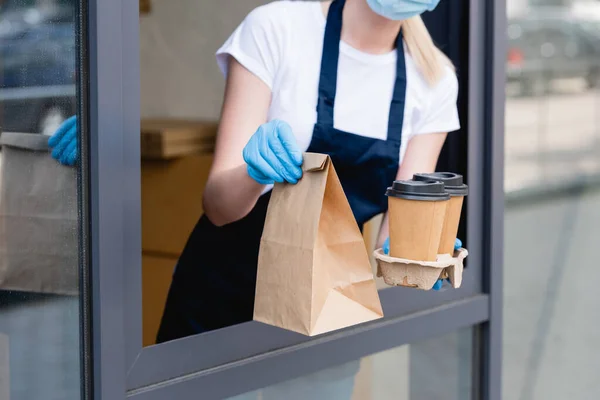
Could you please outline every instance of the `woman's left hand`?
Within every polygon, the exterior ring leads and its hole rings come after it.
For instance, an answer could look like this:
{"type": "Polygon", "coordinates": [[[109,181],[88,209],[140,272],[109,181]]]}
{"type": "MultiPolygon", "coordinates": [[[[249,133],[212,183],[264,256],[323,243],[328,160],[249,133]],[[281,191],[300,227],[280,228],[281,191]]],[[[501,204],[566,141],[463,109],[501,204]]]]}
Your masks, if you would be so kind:
{"type": "MultiPolygon", "coordinates": [[[[389,240],[390,242],[389,236],[385,241],[383,245],[383,251],[385,255],[389,254],[390,243],[389,240]]],[[[442,288],[444,280],[440,279],[439,279],[433,287],[433,290],[439,291],[442,288]]],[[[455,250],[459,250],[462,246],[462,242],[458,237],[455,241],[455,247],[454,245],[455,250]]],[[[450,281],[447,278],[448,282],[450,281]]]]}
{"type": "Polygon", "coordinates": [[[53,135],[49,139],[48,143],[49,147],[53,149],[51,154],[53,158],[62,164],[70,166],[76,164],[79,158],[77,120],[77,116],[72,116],[61,124],[61,125],[53,135]]]}

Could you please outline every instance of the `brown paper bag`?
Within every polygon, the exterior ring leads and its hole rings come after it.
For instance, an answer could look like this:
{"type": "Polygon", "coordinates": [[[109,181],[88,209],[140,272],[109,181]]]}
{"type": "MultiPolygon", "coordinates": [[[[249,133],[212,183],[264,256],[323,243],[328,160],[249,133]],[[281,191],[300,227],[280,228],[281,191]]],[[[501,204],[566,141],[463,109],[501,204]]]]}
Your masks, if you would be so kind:
{"type": "Polygon", "coordinates": [[[76,295],[78,291],[78,232],[77,181],[76,168],[62,166],[50,156],[47,143],[49,137],[42,135],[14,133],[1,133],[0,144],[2,148],[2,158],[0,196],[0,290],[13,290],[31,292],[76,295]]]}
{"type": "Polygon", "coordinates": [[[260,247],[254,314],[254,320],[311,336],[320,334],[381,318],[383,314],[370,263],[363,239],[330,158],[321,154],[307,153],[304,157],[304,176],[297,185],[276,184],[271,197],[260,247]]]}

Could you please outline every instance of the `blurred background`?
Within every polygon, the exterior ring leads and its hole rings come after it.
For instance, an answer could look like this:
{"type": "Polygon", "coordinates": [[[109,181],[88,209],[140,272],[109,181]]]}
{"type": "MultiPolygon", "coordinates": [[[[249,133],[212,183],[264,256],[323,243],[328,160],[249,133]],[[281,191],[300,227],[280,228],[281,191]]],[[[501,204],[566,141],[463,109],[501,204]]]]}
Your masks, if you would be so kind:
{"type": "MultiPolygon", "coordinates": [[[[600,230],[600,36],[600,0],[507,0],[505,179],[506,209],[504,287],[504,341],[503,398],[509,400],[600,399],[600,361],[595,346],[600,340],[596,283],[600,281],[596,250],[600,230]]],[[[51,135],[65,118],[76,113],[75,0],[0,0],[0,130],[51,135]]],[[[223,82],[211,55],[249,10],[267,1],[246,1],[242,7],[236,0],[214,2],[182,1],[153,1],[154,12],[141,19],[142,117],[160,116],[214,120],[218,118],[223,82]],[[219,92],[218,96],[200,95],[219,92]]],[[[0,351],[3,345],[3,335],[11,337],[11,354],[19,354],[10,361],[12,393],[17,400],[79,398],[78,349],[79,321],[77,300],[22,295],[18,301],[0,293],[0,351]]],[[[371,390],[366,398],[398,399],[397,380],[386,378],[392,364],[397,371],[410,369],[412,388],[405,393],[407,399],[467,398],[470,392],[470,330],[438,339],[371,356],[362,363],[380,371],[380,379],[358,381],[358,390],[371,390]],[[418,384],[418,377],[435,367],[444,378],[432,387],[418,384]],[[437,362],[442,351],[452,363],[437,362]],[[465,371],[456,371],[456,365],[464,365],[465,371]],[[409,366],[405,361],[410,355],[414,361],[409,366]]],[[[0,399],[2,392],[3,359],[0,355],[0,399]]],[[[169,260],[164,270],[173,268],[169,260]]]]}
{"type": "Polygon", "coordinates": [[[75,39],[75,0],[0,0],[0,89],[0,123],[4,131],[51,134],[55,131],[63,120],[75,113],[76,44],[75,39]]]}
{"type": "Polygon", "coordinates": [[[505,123],[505,190],[506,196],[504,290],[504,335],[503,398],[512,400],[549,399],[592,399],[600,397],[600,358],[596,357],[595,345],[600,339],[600,324],[598,320],[596,284],[600,279],[596,250],[600,229],[600,112],[599,72],[600,68],[600,2],[595,0],[507,0],[508,25],[507,88],[505,123]]]}

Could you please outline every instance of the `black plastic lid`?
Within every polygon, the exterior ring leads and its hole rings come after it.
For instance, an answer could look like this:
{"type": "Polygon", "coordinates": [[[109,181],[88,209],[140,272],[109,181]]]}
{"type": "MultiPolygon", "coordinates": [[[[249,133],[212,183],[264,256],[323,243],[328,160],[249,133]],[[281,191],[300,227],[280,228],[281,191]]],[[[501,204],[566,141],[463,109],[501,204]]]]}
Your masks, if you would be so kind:
{"type": "Polygon", "coordinates": [[[434,180],[439,181],[444,183],[446,191],[452,196],[466,196],[468,193],[468,186],[463,183],[463,176],[455,173],[447,172],[440,172],[436,173],[420,174],[415,174],[413,178],[416,181],[425,181],[434,180]]]}
{"type": "Polygon", "coordinates": [[[410,181],[395,181],[392,187],[388,188],[386,192],[386,196],[400,198],[408,200],[429,201],[440,201],[449,200],[450,196],[445,190],[443,182],[431,180],[416,181],[412,180],[410,181]]]}

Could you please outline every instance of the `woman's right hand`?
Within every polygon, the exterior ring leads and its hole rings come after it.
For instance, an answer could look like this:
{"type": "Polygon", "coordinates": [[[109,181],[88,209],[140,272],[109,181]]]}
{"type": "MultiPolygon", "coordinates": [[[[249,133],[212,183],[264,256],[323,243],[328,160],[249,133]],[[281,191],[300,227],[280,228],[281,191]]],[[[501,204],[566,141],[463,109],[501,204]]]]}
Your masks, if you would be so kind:
{"type": "Polygon", "coordinates": [[[274,120],[260,126],[250,139],[243,150],[243,158],[247,166],[248,175],[257,182],[264,185],[269,184],[286,182],[296,184],[302,176],[302,171],[301,167],[303,162],[302,152],[298,146],[290,126],[285,122],[278,120],[274,120]]]}

